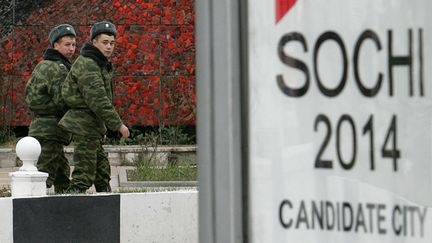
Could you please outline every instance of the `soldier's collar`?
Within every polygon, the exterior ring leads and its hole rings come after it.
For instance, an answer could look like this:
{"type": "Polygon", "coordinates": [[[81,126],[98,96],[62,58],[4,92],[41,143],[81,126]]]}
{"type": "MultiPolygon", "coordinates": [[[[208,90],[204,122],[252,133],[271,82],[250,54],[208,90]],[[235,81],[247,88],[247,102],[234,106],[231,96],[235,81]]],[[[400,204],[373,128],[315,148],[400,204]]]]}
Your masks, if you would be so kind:
{"type": "Polygon", "coordinates": [[[70,69],[71,65],[70,61],[58,51],[52,48],[49,48],[44,52],[43,57],[44,60],[59,61],[63,64],[69,69],[70,69]]]}
{"type": "Polygon", "coordinates": [[[111,70],[111,64],[108,60],[103,54],[100,50],[90,43],[85,43],[82,49],[81,50],[81,54],[82,56],[90,58],[97,62],[98,65],[103,68],[104,67],[109,68],[107,69],[111,70]]]}

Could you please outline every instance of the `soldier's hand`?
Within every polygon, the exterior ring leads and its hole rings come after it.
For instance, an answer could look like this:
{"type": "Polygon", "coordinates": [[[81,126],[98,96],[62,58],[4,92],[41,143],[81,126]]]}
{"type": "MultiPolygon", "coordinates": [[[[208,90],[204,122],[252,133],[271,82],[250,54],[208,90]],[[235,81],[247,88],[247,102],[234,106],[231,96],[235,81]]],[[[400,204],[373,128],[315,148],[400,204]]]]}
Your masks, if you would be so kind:
{"type": "Polygon", "coordinates": [[[129,130],[123,123],[118,130],[122,136],[122,138],[128,138],[130,134],[129,135],[129,130]]]}

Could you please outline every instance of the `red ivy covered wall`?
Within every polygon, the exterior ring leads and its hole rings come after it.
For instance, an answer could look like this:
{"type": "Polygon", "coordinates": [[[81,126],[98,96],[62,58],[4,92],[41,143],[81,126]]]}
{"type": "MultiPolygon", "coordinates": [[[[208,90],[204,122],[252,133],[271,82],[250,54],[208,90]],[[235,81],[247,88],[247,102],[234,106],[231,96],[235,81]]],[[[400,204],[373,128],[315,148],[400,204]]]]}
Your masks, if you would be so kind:
{"type": "Polygon", "coordinates": [[[68,23],[74,26],[77,32],[77,56],[82,45],[86,41],[91,25],[95,22],[108,19],[117,25],[118,31],[115,55],[112,59],[116,71],[114,80],[115,94],[114,103],[123,120],[129,125],[144,125],[195,124],[195,53],[194,30],[194,0],[74,0],[35,1],[30,7],[20,6],[20,1],[1,0],[0,12],[2,16],[0,26],[1,33],[0,54],[0,91],[2,96],[0,102],[0,122],[14,126],[26,126],[30,124],[31,113],[26,107],[24,100],[24,91],[25,85],[33,69],[40,60],[43,52],[49,45],[47,35],[52,27],[61,23],[68,23]]]}

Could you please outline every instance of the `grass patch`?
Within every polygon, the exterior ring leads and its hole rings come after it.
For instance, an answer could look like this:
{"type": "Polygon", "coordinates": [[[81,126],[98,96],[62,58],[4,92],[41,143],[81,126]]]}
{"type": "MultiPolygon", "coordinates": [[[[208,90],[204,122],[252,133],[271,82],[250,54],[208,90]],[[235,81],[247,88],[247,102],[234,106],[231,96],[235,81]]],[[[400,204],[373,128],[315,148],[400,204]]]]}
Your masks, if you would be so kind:
{"type": "Polygon", "coordinates": [[[197,168],[196,164],[192,163],[180,163],[176,161],[170,163],[166,166],[156,166],[149,161],[141,161],[135,170],[131,170],[127,172],[128,180],[131,181],[197,181],[197,168]]]}
{"type": "Polygon", "coordinates": [[[16,145],[19,139],[21,139],[22,138],[10,137],[8,138],[0,137],[0,147],[10,148],[13,147],[13,148],[17,146],[16,145]]]}
{"type": "MultiPolygon", "coordinates": [[[[138,193],[155,192],[164,192],[179,191],[179,188],[175,187],[166,187],[160,188],[157,187],[153,188],[120,188],[113,190],[113,193],[138,193]]],[[[192,190],[191,188],[190,190],[192,190]]]]}
{"type": "Polygon", "coordinates": [[[8,187],[4,187],[0,188],[0,197],[11,197],[11,189],[8,187]]]}
{"type": "MultiPolygon", "coordinates": [[[[161,188],[156,187],[152,188],[119,188],[113,189],[111,193],[138,193],[157,192],[163,192],[176,191],[180,190],[176,187],[165,187],[161,188]]],[[[64,195],[62,196],[69,195],[73,196],[82,195],[95,195],[99,193],[92,191],[87,191],[83,193],[69,193],[65,194],[61,193],[48,192],[47,195],[51,196],[55,196],[64,195]]]]}

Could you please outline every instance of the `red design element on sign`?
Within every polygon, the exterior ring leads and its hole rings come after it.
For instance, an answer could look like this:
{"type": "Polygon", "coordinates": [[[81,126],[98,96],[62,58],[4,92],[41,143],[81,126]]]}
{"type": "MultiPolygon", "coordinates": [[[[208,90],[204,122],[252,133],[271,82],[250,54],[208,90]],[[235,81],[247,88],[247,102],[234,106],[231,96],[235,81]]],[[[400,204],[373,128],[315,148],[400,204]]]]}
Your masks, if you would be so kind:
{"type": "Polygon", "coordinates": [[[293,6],[296,2],[296,0],[275,0],[276,4],[276,23],[278,23],[284,16],[293,6]]]}

